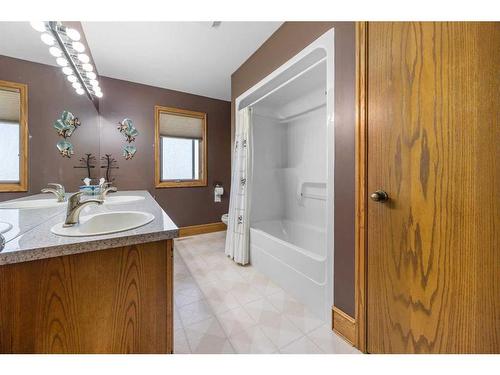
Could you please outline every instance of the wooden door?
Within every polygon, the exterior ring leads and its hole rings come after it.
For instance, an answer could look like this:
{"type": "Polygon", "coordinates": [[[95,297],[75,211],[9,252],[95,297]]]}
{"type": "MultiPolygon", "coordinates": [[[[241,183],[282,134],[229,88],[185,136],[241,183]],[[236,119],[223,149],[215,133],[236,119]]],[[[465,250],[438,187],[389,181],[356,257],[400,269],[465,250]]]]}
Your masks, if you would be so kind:
{"type": "Polygon", "coordinates": [[[385,204],[367,199],[367,351],[374,353],[500,353],[500,23],[368,23],[366,56],[367,189],[368,194],[380,188],[388,193],[389,199],[385,204]]]}

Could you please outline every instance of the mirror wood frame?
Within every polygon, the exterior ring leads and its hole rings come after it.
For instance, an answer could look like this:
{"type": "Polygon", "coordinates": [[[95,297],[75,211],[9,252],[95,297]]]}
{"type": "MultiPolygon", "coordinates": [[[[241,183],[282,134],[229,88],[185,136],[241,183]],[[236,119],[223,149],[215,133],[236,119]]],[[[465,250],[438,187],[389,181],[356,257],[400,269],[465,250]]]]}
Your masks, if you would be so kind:
{"type": "Polygon", "coordinates": [[[207,177],[208,173],[207,164],[207,151],[208,147],[207,132],[207,114],[203,112],[199,112],[177,108],[155,105],[155,141],[154,145],[155,151],[155,188],[162,188],[189,187],[202,187],[207,186],[207,177]],[[160,127],[160,116],[162,113],[186,117],[197,118],[202,120],[203,134],[201,145],[202,150],[200,152],[201,178],[194,180],[173,180],[165,181],[161,179],[161,150],[160,127]]]}
{"type": "Polygon", "coordinates": [[[27,192],[28,188],[29,141],[28,118],[28,86],[25,84],[0,80],[0,90],[5,89],[11,91],[19,91],[20,95],[20,116],[19,120],[20,132],[20,149],[19,182],[15,183],[5,182],[0,182],[0,192],[27,192]]]}

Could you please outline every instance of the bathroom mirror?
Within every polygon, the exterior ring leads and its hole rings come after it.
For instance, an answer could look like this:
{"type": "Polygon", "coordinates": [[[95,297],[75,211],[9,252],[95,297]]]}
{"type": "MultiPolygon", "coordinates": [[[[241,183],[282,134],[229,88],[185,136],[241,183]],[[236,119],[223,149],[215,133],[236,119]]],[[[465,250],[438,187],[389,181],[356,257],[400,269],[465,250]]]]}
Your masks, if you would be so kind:
{"type": "Polygon", "coordinates": [[[206,113],[160,106],[155,106],[155,179],[157,188],[207,186],[207,149],[206,145],[207,119],[206,113]]]}
{"type": "MultiPolygon", "coordinates": [[[[5,192],[0,195],[0,200],[4,200],[21,197],[27,194],[37,194],[49,183],[54,182],[63,184],[68,192],[77,191],[82,184],[82,179],[87,177],[88,170],[79,160],[90,153],[96,161],[90,170],[92,178],[99,178],[103,171],[100,167],[99,116],[94,103],[85,95],[79,95],[47,45],[42,42],[41,33],[26,22],[0,22],[0,79],[8,83],[0,84],[0,105],[2,112],[7,110],[6,103],[18,103],[14,111],[19,117],[19,125],[13,125],[12,115],[7,115],[10,122],[6,122],[3,114],[0,132],[0,191],[5,192]],[[71,113],[78,121],[70,135],[64,138],[53,125],[59,119],[68,119],[67,113],[71,113]],[[59,147],[63,140],[71,143],[73,153],[67,157],[62,155],[59,147]]],[[[67,23],[77,30],[79,25],[67,23]]]]}
{"type": "Polygon", "coordinates": [[[23,84],[0,80],[0,158],[2,165],[0,169],[0,191],[5,192],[20,192],[27,191],[28,187],[28,134],[27,111],[27,87],[23,84]]]}

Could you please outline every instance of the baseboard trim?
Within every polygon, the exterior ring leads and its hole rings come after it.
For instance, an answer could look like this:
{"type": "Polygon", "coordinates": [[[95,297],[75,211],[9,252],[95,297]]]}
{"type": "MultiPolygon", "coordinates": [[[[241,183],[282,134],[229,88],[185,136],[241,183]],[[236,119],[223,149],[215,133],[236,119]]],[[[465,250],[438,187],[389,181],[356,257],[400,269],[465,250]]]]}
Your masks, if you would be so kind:
{"type": "Polygon", "coordinates": [[[198,225],[190,226],[179,228],[179,237],[185,237],[194,235],[214,232],[223,231],[227,229],[226,225],[222,222],[217,222],[215,223],[204,224],[198,225]]]}
{"type": "Polygon", "coordinates": [[[332,330],[336,332],[340,336],[353,346],[355,346],[356,330],[356,320],[338,308],[334,306],[332,308],[332,330]]]}

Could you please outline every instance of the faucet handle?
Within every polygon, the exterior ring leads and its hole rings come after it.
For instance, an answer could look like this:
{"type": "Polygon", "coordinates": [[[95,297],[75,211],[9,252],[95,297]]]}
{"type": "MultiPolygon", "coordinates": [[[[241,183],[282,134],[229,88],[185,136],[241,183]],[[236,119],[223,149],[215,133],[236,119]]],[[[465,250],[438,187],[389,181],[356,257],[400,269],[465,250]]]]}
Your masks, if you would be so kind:
{"type": "Polygon", "coordinates": [[[71,195],[68,199],[68,210],[69,210],[77,206],[81,203],[81,197],[83,194],[83,192],[78,192],[76,193],[71,195]]]}
{"type": "Polygon", "coordinates": [[[61,191],[65,191],[65,189],[63,185],[62,184],[54,183],[49,183],[46,185],[51,186],[52,186],[56,188],[56,189],[61,191]]]}

